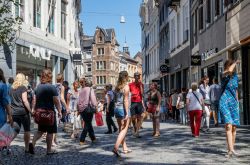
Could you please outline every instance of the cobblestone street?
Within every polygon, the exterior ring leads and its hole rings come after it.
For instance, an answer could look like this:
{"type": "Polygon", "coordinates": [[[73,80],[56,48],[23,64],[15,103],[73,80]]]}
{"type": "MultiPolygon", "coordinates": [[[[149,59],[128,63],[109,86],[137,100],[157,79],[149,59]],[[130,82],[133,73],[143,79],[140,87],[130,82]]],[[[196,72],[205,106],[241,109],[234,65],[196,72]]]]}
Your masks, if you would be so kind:
{"type": "Polygon", "coordinates": [[[134,138],[130,130],[127,137],[128,145],[133,151],[132,153],[123,156],[120,160],[115,157],[111,151],[113,147],[117,134],[111,135],[105,135],[106,127],[95,127],[98,142],[92,145],[88,138],[88,145],[84,146],[79,145],[78,141],[70,139],[68,135],[60,132],[59,136],[60,146],[56,149],[60,152],[56,155],[50,156],[46,156],[46,147],[44,139],[39,141],[35,151],[35,155],[24,154],[24,144],[22,138],[22,134],[18,136],[11,146],[12,151],[11,155],[7,155],[3,152],[1,155],[2,163],[7,165],[24,165],[48,164],[52,165],[56,164],[60,165],[93,164],[141,164],[217,164],[237,164],[241,165],[246,164],[250,164],[250,133],[249,129],[243,128],[238,129],[236,150],[241,154],[241,158],[234,158],[229,160],[224,156],[226,152],[225,137],[223,128],[212,128],[210,132],[206,134],[201,134],[200,138],[192,138],[190,135],[190,131],[189,127],[171,123],[161,123],[161,138],[152,138],[151,133],[152,133],[151,122],[144,122],[142,133],[142,138],[138,139],[134,138]]]}

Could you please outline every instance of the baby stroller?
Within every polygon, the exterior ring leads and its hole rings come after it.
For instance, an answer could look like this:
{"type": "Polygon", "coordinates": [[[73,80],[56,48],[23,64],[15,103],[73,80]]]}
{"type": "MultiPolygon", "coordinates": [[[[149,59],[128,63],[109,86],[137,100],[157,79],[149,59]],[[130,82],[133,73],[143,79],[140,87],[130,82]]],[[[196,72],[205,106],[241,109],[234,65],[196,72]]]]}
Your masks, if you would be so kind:
{"type": "Polygon", "coordinates": [[[0,151],[2,152],[6,152],[8,156],[11,152],[10,148],[10,144],[14,139],[16,137],[20,130],[20,128],[18,124],[14,122],[12,128],[10,124],[6,123],[0,128],[0,151]]]}

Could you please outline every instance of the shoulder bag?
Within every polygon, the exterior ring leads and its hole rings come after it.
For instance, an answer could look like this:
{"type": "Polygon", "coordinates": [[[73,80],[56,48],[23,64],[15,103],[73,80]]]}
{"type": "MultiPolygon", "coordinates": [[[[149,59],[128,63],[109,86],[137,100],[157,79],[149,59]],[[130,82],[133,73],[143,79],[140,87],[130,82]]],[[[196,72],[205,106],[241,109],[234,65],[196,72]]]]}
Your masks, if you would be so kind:
{"type": "Polygon", "coordinates": [[[54,125],[55,112],[53,110],[49,110],[48,108],[48,110],[40,108],[37,108],[35,111],[34,118],[36,123],[39,125],[51,126],[54,125]]]}
{"type": "Polygon", "coordinates": [[[202,104],[201,103],[199,99],[195,93],[193,92],[192,91],[193,95],[194,95],[201,106],[203,111],[205,110],[205,106],[202,104]]]}
{"type": "Polygon", "coordinates": [[[92,106],[90,102],[91,102],[91,94],[92,88],[90,88],[89,98],[88,105],[84,110],[84,112],[88,113],[93,114],[96,112],[96,108],[92,106]]]}

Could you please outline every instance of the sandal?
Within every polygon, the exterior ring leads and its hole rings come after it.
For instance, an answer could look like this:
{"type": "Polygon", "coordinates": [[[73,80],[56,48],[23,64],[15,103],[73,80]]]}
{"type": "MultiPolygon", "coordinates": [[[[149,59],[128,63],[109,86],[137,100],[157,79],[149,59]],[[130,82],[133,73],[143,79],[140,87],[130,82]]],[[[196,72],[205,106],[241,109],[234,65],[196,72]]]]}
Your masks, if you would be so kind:
{"type": "Polygon", "coordinates": [[[123,150],[123,153],[126,154],[131,153],[133,151],[129,149],[125,150],[123,150]]]}
{"type": "Polygon", "coordinates": [[[47,152],[47,155],[52,155],[57,154],[59,153],[55,150],[50,151],[52,152],[47,152]]]}
{"type": "Polygon", "coordinates": [[[117,157],[121,157],[120,153],[119,152],[119,151],[114,148],[112,151],[117,157]]]}

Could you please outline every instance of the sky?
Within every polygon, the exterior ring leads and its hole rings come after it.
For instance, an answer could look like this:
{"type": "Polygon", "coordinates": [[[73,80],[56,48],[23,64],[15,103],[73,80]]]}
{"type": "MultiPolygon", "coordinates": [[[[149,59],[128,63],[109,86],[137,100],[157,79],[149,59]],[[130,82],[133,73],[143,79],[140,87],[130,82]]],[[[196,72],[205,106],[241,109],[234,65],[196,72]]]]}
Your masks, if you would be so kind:
{"type": "Polygon", "coordinates": [[[93,36],[97,26],[104,28],[114,28],[116,34],[117,40],[121,46],[119,48],[122,52],[122,48],[125,42],[125,38],[130,51],[130,55],[133,57],[137,52],[141,50],[141,45],[140,47],[141,39],[141,33],[140,24],[139,9],[141,0],[82,0],[82,10],[80,18],[83,23],[83,29],[85,34],[88,35],[93,36]],[[125,16],[125,23],[120,23],[121,16],[125,16]]]}

